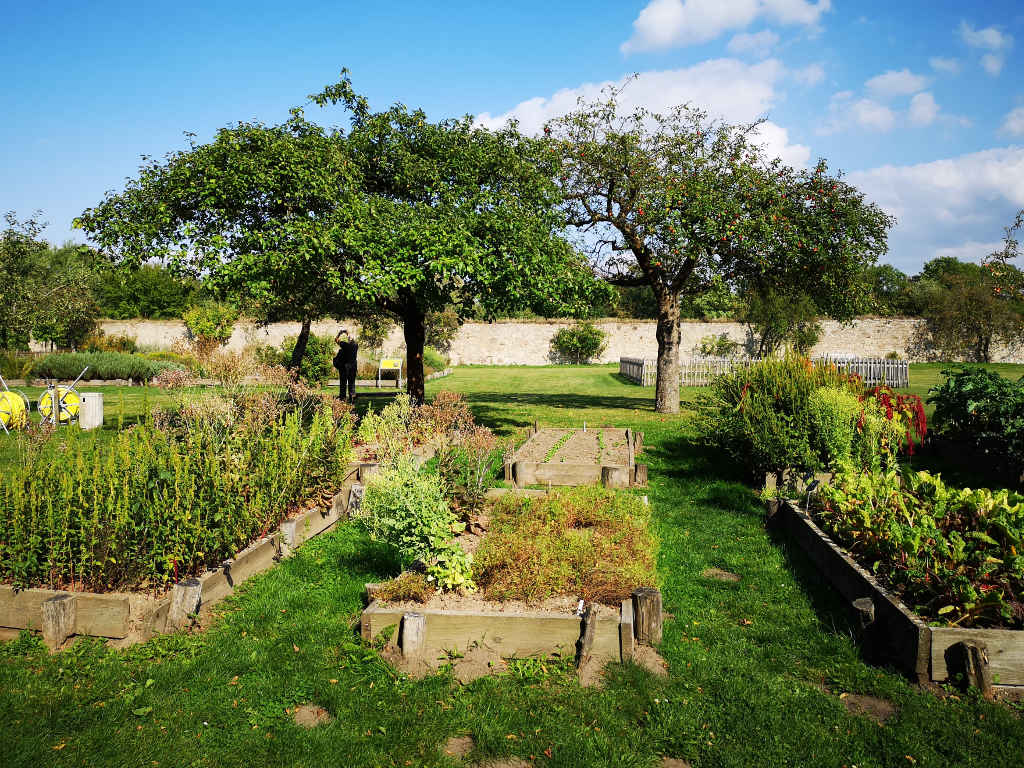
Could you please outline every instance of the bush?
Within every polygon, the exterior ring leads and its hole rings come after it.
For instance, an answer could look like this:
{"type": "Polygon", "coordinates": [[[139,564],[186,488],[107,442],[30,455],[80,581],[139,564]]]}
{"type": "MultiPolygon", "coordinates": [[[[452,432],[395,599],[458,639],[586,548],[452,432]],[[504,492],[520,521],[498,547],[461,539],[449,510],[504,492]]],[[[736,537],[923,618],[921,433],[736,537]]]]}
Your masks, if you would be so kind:
{"type": "Polygon", "coordinates": [[[856,471],[842,473],[812,498],[812,513],[829,535],[847,548],[864,566],[884,575],[888,583],[918,612],[928,618],[964,626],[1000,626],[1024,629],[1024,556],[1016,551],[1024,534],[1024,497],[1013,492],[948,488],[938,476],[923,472],[898,472],[892,470],[867,473],[856,471]]]}
{"type": "Polygon", "coordinates": [[[442,311],[428,313],[425,319],[426,343],[443,353],[449,352],[453,341],[461,325],[459,316],[453,309],[449,308],[442,311]]]}
{"type": "Polygon", "coordinates": [[[397,550],[403,569],[418,563],[425,567],[428,579],[442,589],[474,589],[471,574],[471,559],[459,546],[453,537],[465,527],[451,511],[445,499],[439,478],[433,474],[418,472],[411,456],[402,456],[397,461],[384,467],[368,481],[360,510],[362,522],[373,539],[388,543],[397,550]]]}
{"type": "Polygon", "coordinates": [[[238,310],[227,305],[214,302],[207,302],[192,306],[183,316],[188,338],[200,357],[205,357],[218,347],[227,344],[231,337],[239,314],[238,310]]]}
{"type": "Polygon", "coordinates": [[[815,449],[826,465],[832,467],[850,460],[858,422],[862,409],[860,399],[850,391],[831,387],[820,387],[812,392],[808,399],[808,408],[815,449]]]}
{"type": "Polygon", "coordinates": [[[85,338],[79,346],[79,351],[88,352],[111,352],[134,353],[138,351],[138,347],[135,338],[126,334],[108,335],[101,329],[97,328],[85,338]]]}
{"type": "Polygon", "coordinates": [[[742,345],[733,340],[725,333],[716,335],[713,334],[702,338],[699,343],[697,350],[700,355],[706,357],[731,357],[735,355],[742,345]]]}
{"type": "Polygon", "coordinates": [[[64,588],[71,584],[97,592],[142,586],[158,588],[219,563],[274,527],[300,502],[335,489],[349,460],[351,427],[347,419],[336,421],[329,410],[321,409],[311,420],[296,410],[282,419],[240,418],[235,422],[246,428],[223,431],[198,418],[186,430],[165,431],[148,422],[120,432],[107,442],[94,433],[69,432],[64,441],[47,443],[24,457],[16,473],[8,473],[0,491],[0,579],[20,587],[37,586],[64,588]]]}
{"type": "Polygon", "coordinates": [[[4,351],[0,350],[0,373],[5,379],[20,378],[29,378],[33,369],[35,358],[24,354],[19,354],[13,351],[4,351]]]}
{"type": "MultiPolygon", "coordinates": [[[[298,369],[299,376],[312,385],[321,386],[330,378],[335,375],[333,360],[335,349],[334,340],[328,336],[318,336],[311,333],[307,340],[307,344],[298,369]]],[[[297,336],[289,336],[283,340],[278,364],[287,364],[291,359],[293,351],[297,342],[297,336]]]]}
{"type": "Polygon", "coordinates": [[[36,361],[33,367],[33,375],[42,378],[51,378],[65,380],[73,380],[88,366],[85,379],[130,379],[140,382],[148,382],[161,371],[170,368],[182,368],[178,364],[169,362],[152,360],[140,355],[111,352],[89,352],[87,353],[61,353],[48,355],[36,361]]]}
{"type": "Polygon", "coordinates": [[[770,290],[751,294],[740,318],[747,325],[757,357],[767,357],[774,354],[783,346],[800,355],[807,355],[820,338],[821,326],[817,318],[819,311],[813,300],[805,294],[792,295],[770,290]]]}
{"type": "Polygon", "coordinates": [[[928,403],[935,403],[934,429],[941,439],[957,443],[987,457],[999,472],[1006,474],[1014,482],[1019,482],[1024,469],[1024,379],[1014,382],[994,372],[978,367],[965,367],[942,370],[946,380],[929,392],[928,403]]]}
{"type": "Polygon", "coordinates": [[[435,348],[430,346],[425,346],[423,354],[423,361],[425,369],[429,369],[428,373],[445,370],[448,366],[448,358],[435,348]]]}
{"type": "Polygon", "coordinates": [[[559,362],[569,362],[577,364],[583,364],[602,354],[606,347],[606,333],[589,323],[580,323],[571,328],[562,328],[553,336],[551,341],[552,357],[559,362]]]}
{"type": "Polygon", "coordinates": [[[474,577],[488,599],[512,599],[536,601],[559,595],[579,596],[586,600],[617,606],[639,586],[655,586],[655,563],[656,543],[649,529],[649,512],[637,496],[596,487],[583,487],[536,499],[506,496],[492,508],[488,535],[483,539],[474,564],[474,577]]]}

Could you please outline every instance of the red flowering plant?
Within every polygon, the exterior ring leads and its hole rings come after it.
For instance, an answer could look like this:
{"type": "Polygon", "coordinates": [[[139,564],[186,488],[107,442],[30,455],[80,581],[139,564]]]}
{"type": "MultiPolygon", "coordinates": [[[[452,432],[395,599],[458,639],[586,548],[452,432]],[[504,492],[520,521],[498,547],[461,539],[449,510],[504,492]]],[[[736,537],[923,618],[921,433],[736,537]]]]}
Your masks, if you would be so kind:
{"type": "MultiPolygon", "coordinates": [[[[871,389],[860,397],[862,403],[874,402],[880,411],[896,428],[891,433],[899,443],[895,446],[896,452],[905,451],[910,457],[914,454],[915,442],[920,446],[927,432],[927,420],[922,400],[918,395],[897,393],[891,387],[880,385],[871,389]]],[[[857,429],[863,429],[865,416],[862,412],[857,429]]]]}

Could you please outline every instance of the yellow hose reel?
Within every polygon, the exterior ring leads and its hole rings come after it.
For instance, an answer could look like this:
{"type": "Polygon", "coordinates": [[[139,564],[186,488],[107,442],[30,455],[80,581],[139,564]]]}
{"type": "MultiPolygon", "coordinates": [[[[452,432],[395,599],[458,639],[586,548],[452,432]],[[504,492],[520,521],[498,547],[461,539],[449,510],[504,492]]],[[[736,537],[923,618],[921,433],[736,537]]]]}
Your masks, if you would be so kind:
{"type": "Polygon", "coordinates": [[[20,392],[8,390],[0,391],[0,424],[5,432],[15,429],[22,429],[27,425],[30,406],[29,400],[20,392]]]}
{"type": "Polygon", "coordinates": [[[69,424],[73,421],[77,420],[81,403],[81,399],[78,391],[70,387],[57,386],[46,390],[39,398],[37,408],[44,422],[49,421],[53,423],[69,424]],[[57,403],[57,418],[54,420],[54,402],[55,398],[57,403]]]}

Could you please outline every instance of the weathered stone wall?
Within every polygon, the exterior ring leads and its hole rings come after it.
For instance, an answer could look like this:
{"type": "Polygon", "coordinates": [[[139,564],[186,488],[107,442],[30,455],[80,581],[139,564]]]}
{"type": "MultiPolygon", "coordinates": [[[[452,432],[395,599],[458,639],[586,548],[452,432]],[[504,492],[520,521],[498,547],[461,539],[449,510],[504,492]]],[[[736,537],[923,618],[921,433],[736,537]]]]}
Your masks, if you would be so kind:
{"type": "MultiPolygon", "coordinates": [[[[572,326],[571,321],[541,320],[537,321],[500,321],[492,323],[468,323],[460,329],[453,343],[450,355],[453,364],[542,365],[550,363],[550,340],[559,328],[572,326]]],[[[861,318],[848,325],[825,320],[820,342],[814,348],[812,355],[855,355],[865,357],[883,357],[893,352],[917,361],[922,358],[909,350],[913,336],[922,321],[909,318],[861,318]]],[[[596,325],[608,333],[608,346],[602,358],[603,362],[615,362],[622,356],[654,358],[657,352],[654,320],[596,320],[596,325]]],[[[129,321],[104,321],[100,324],[108,334],[128,334],[147,347],[166,348],[185,335],[181,322],[133,320],[129,321]]],[[[228,346],[232,349],[240,349],[248,344],[280,345],[284,337],[298,334],[298,323],[280,323],[261,328],[247,323],[239,323],[228,346]]],[[[682,326],[682,349],[684,355],[693,352],[704,336],[724,334],[741,344],[747,342],[746,326],[732,322],[684,322],[682,326]]],[[[358,323],[325,321],[312,324],[314,333],[333,336],[341,326],[348,327],[354,334],[358,333],[358,323]]],[[[395,327],[384,345],[385,354],[398,354],[404,347],[401,328],[395,327]]],[[[995,359],[999,361],[1024,362],[1024,354],[998,350],[995,359]]]]}

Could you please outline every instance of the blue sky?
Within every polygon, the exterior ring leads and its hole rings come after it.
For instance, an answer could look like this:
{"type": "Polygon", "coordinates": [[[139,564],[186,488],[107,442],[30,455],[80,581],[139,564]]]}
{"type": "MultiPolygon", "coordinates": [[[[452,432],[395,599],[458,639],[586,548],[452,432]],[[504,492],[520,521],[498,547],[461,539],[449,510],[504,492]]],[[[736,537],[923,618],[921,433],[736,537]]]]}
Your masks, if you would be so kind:
{"type": "MultiPolygon", "coordinates": [[[[628,101],[656,108],[688,100],[735,122],[767,117],[762,136],[766,149],[799,166],[824,157],[899,219],[885,260],[911,273],[936,254],[979,259],[998,245],[1004,227],[1024,202],[1024,5],[1007,0],[980,3],[853,0],[658,0],[635,2],[422,3],[306,2],[289,7],[281,2],[139,2],[4,3],[0,47],[0,105],[0,211],[14,210],[21,218],[41,209],[53,243],[76,238],[70,220],[136,171],[142,156],[182,148],[185,130],[207,139],[218,127],[236,120],[278,121],[348,66],[358,89],[379,107],[396,100],[424,108],[435,118],[472,113],[488,125],[516,116],[527,131],[609,82],[640,72],[627,91],[628,101]]],[[[309,116],[331,124],[343,121],[340,111],[310,109],[309,116]]]]}

